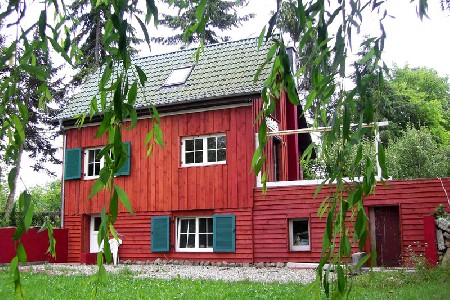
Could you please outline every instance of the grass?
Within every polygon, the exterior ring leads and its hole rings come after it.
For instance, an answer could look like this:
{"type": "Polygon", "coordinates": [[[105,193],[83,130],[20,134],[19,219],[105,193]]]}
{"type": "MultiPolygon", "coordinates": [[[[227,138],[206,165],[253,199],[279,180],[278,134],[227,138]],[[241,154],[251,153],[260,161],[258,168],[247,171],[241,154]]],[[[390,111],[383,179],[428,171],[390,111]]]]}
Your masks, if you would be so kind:
{"type": "MultiPolygon", "coordinates": [[[[21,277],[27,298],[33,299],[186,299],[307,299],[311,296],[300,295],[306,290],[306,286],[294,283],[286,284],[272,283],[268,284],[249,282],[228,282],[204,280],[190,280],[174,279],[170,280],[142,279],[133,278],[134,273],[122,272],[116,275],[108,275],[108,281],[106,285],[100,287],[98,294],[94,295],[94,284],[89,281],[89,276],[75,276],[51,275],[22,272],[21,277]]],[[[353,287],[349,299],[448,299],[450,291],[450,267],[442,267],[431,270],[425,269],[413,273],[401,271],[379,272],[358,276],[352,279],[353,287]]],[[[12,278],[6,270],[1,270],[0,275],[0,299],[14,299],[12,278]]]]}

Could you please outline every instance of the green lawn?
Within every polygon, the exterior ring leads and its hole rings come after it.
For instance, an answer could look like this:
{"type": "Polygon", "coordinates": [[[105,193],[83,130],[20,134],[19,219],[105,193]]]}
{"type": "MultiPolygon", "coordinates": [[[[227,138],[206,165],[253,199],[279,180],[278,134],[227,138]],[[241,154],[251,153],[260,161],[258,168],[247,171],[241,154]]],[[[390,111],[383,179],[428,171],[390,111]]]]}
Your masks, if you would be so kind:
{"type": "MultiPolygon", "coordinates": [[[[236,299],[307,299],[311,297],[307,295],[300,297],[306,287],[299,284],[282,284],[274,283],[268,284],[249,282],[227,282],[203,280],[187,280],[175,279],[171,280],[135,279],[131,272],[122,272],[117,275],[108,275],[108,283],[100,288],[96,298],[100,299],[236,299]]],[[[450,267],[431,270],[423,270],[413,273],[408,273],[399,271],[391,272],[375,273],[358,276],[353,279],[353,289],[349,299],[449,299],[450,291],[450,267]]],[[[87,276],[69,276],[37,274],[22,272],[22,281],[28,299],[94,299],[94,287],[87,276]]],[[[4,269],[0,274],[0,299],[14,299],[13,286],[10,275],[4,269]]]]}

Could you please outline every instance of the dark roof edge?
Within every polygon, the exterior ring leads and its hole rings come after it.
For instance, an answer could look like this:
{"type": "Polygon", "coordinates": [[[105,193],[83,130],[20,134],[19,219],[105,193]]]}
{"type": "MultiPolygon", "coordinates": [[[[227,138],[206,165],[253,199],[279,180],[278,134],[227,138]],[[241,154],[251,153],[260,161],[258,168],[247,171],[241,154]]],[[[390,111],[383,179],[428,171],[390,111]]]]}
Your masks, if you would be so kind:
{"type": "MultiPolygon", "coordinates": [[[[212,97],[204,99],[191,101],[187,101],[180,103],[175,103],[156,106],[159,114],[170,113],[187,110],[202,109],[212,107],[216,107],[236,104],[247,103],[251,102],[254,99],[260,97],[260,93],[251,92],[251,93],[236,94],[228,96],[212,97]]],[[[75,117],[70,119],[56,119],[52,120],[52,123],[58,123],[62,122],[62,126],[74,126],[77,120],[75,117]]],[[[144,107],[136,109],[137,117],[150,116],[150,111],[149,107],[144,107]]],[[[102,118],[102,115],[94,115],[90,121],[87,115],[84,124],[97,123],[101,122],[102,118]]]]}

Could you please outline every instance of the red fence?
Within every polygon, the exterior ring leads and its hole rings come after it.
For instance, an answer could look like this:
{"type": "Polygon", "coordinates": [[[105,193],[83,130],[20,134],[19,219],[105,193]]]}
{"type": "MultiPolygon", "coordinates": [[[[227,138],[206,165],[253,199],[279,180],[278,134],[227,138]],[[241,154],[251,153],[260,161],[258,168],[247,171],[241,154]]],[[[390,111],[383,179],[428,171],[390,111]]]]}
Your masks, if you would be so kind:
{"type": "MultiPolygon", "coordinates": [[[[46,261],[60,263],[67,262],[68,252],[68,229],[54,229],[54,237],[56,241],[56,258],[54,259],[48,254],[46,253],[49,246],[48,235],[47,230],[39,233],[38,234],[39,228],[30,228],[28,232],[24,233],[20,240],[24,246],[27,254],[27,261],[29,262],[46,261]]],[[[15,255],[16,251],[16,242],[11,239],[16,228],[8,227],[10,228],[0,228],[0,263],[9,263],[15,255]]]]}

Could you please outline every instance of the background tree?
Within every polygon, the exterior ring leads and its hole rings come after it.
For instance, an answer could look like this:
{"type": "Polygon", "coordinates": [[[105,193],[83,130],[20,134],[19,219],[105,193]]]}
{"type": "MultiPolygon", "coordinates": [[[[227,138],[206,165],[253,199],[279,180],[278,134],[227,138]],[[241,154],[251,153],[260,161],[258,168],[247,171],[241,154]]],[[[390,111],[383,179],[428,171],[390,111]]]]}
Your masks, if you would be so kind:
{"type": "MultiPolygon", "coordinates": [[[[213,0],[207,0],[205,4],[204,14],[205,18],[204,30],[201,35],[197,34],[186,36],[182,33],[175,33],[173,36],[152,38],[156,42],[170,45],[177,44],[184,42],[188,44],[199,41],[203,37],[205,44],[215,43],[228,41],[231,37],[227,36],[221,36],[219,32],[223,32],[234,28],[238,28],[242,23],[254,17],[254,14],[249,14],[242,16],[238,16],[237,9],[246,5],[247,0],[235,1],[213,0]]],[[[162,0],[162,2],[169,4],[173,3],[174,6],[179,8],[178,15],[163,14],[163,17],[158,24],[180,32],[194,25],[198,22],[197,11],[197,7],[201,1],[162,0]]]]}
{"type": "MultiPolygon", "coordinates": [[[[107,21],[111,16],[111,7],[102,1],[97,3],[90,0],[75,0],[69,7],[75,23],[72,27],[72,31],[77,32],[74,41],[79,47],[82,52],[80,59],[75,65],[76,73],[71,82],[76,86],[80,84],[86,76],[92,73],[101,65],[106,53],[104,37],[104,33],[107,21]]],[[[135,28],[130,24],[128,24],[127,31],[129,35],[128,44],[129,51],[132,56],[138,53],[134,47],[142,43],[143,39],[137,37],[135,28]]],[[[143,13],[137,7],[138,0],[134,0],[126,3],[126,7],[122,8],[124,14],[134,13],[139,14],[143,13]]]]}
{"type": "MultiPolygon", "coordinates": [[[[48,53],[36,47],[32,52],[27,54],[24,49],[20,49],[17,55],[29,61],[30,65],[38,65],[43,68],[42,72],[49,74],[47,82],[38,76],[23,71],[19,72],[10,69],[3,75],[14,76],[18,76],[18,87],[20,91],[16,95],[25,106],[23,107],[17,106],[12,102],[2,107],[7,115],[15,114],[21,109],[28,109],[27,121],[24,125],[24,131],[25,143],[18,150],[18,157],[13,161],[6,161],[15,171],[13,178],[14,182],[14,188],[9,189],[9,194],[3,212],[4,217],[7,218],[11,209],[16,191],[17,182],[20,176],[21,161],[24,150],[33,160],[32,168],[36,171],[43,171],[53,175],[44,165],[47,162],[54,164],[59,164],[62,162],[55,156],[58,148],[52,143],[59,134],[56,129],[56,125],[50,122],[51,118],[54,117],[57,111],[56,107],[63,105],[65,88],[64,90],[62,83],[62,78],[57,78],[57,74],[60,69],[54,66],[48,53]],[[50,106],[42,106],[45,97],[47,101],[52,101],[54,105],[50,106]],[[40,96],[36,91],[44,89],[44,86],[47,92],[40,96]]],[[[30,44],[38,45],[40,37],[36,31],[30,44]]]]}
{"type": "Polygon", "coordinates": [[[412,127],[405,132],[404,135],[391,142],[386,151],[387,160],[390,168],[390,174],[395,179],[420,178],[427,178],[446,177],[450,176],[450,149],[447,145],[443,145],[437,142],[433,133],[428,129],[422,126],[419,130],[412,127]]]}

